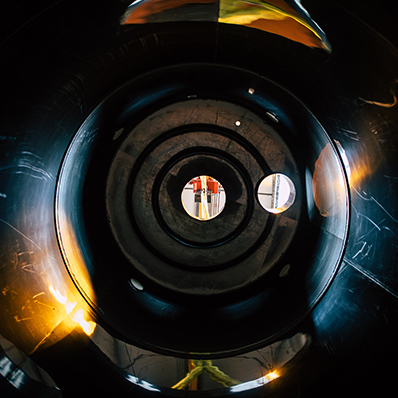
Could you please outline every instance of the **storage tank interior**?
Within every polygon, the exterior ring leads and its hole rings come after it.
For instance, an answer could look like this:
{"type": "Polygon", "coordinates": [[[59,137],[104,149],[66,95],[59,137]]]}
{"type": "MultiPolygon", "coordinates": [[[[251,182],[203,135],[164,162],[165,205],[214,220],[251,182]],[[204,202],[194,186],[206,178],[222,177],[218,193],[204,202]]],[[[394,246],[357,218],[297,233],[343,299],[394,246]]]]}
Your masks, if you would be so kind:
{"type": "Polygon", "coordinates": [[[398,262],[398,31],[394,6],[388,1],[358,0],[112,0],[39,0],[32,2],[24,0],[4,3],[0,17],[1,78],[0,82],[0,396],[8,397],[249,397],[316,397],[328,395],[385,396],[394,391],[397,371],[398,262]]]}

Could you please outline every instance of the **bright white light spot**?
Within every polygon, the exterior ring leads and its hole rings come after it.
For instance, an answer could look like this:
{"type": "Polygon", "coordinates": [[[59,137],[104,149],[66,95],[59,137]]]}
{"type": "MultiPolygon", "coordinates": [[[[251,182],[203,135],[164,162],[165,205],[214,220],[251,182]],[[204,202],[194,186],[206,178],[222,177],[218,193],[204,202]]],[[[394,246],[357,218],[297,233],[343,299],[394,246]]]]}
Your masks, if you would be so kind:
{"type": "Polygon", "coordinates": [[[274,380],[279,377],[278,373],[274,372],[271,372],[269,373],[265,376],[268,380],[272,381],[270,380],[274,380]]]}
{"type": "Polygon", "coordinates": [[[137,290],[142,291],[144,288],[142,284],[137,280],[133,278],[132,279],[131,277],[130,282],[133,288],[135,288],[137,290]]]}
{"type": "Polygon", "coordinates": [[[235,125],[239,127],[241,125],[241,121],[237,120],[235,123],[235,125]]]}
{"type": "MultiPolygon", "coordinates": [[[[351,173],[349,162],[345,151],[339,141],[335,140],[335,142],[337,146],[345,168],[348,180],[349,181],[350,181],[351,173]]],[[[344,182],[341,178],[340,185],[343,186],[344,186],[344,182]]]]}
{"type": "Polygon", "coordinates": [[[276,115],[270,112],[266,112],[266,115],[272,120],[277,123],[279,123],[279,120],[276,115]]]}
{"type": "Polygon", "coordinates": [[[138,385],[145,389],[149,391],[153,391],[158,392],[161,391],[153,385],[143,380],[142,380],[135,376],[128,374],[124,377],[126,377],[126,379],[134,384],[138,385]]]}
{"type": "Polygon", "coordinates": [[[294,203],[296,192],[293,182],[286,176],[283,174],[277,173],[268,176],[261,181],[257,193],[258,199],[262,207],[267,211],[275,214],[283,212],[290,208],[294,203]]]}
{"type": "Polygon", "coordinates": [[[60,303],[64,305],[66,313],[69,314],[71,313],[77,304],[76,302],[71,302],[64,296],[60,293],[58,289],[54,289],[52,285],[50,285],[49,288],[50,291],[57,300],[60,303]]]}
{"type": "Polygon", "coordinates": [[[85,311],[83,309],[79,309],[72,314],[71,318],[72,320],[80,325],[85,333],[89,336],[93,333],[96,327],[95,323],[91,321],[86,321],[84,318],[85,311]]]}
{"type": "Polygon", "coordinates": [[[272,372],[263,377],[250,381],[246,382],[230,387],[230,391],[233,392],[237,392],[246,391],[254,389],[261,387],[275,379],[279,377],[279,376],[276,372],[272,372]]]}
{"type": "Polygon", "coordinates": [[[254,94],[255,90],[253,88],[249,88],[248,91],[249,94],[254,94]]]}

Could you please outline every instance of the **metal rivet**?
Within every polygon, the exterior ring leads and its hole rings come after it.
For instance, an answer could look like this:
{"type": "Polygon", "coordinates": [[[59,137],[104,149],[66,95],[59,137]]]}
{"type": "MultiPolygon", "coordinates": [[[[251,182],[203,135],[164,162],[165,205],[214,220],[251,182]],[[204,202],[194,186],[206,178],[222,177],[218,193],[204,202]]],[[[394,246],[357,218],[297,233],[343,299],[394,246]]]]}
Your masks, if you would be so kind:
{"type": "Polygon", "coordinates": [[[279,274],[280,277],[285,277],[289,274],[290,268],[291,267],[290,264],[286,264],[281,270],[279,274]]]}
{"type": "Polygon", "coordinates": [[[120,137],[124,130],[123,126],[122,128],[121,128],[114,133],[113,140],[117,140],[120,137]]]}
{"type": "Polygon", "coordinates": [[[144,288],[142,284],[137,280],[133,278],[131,278],[130,281],[131,286],[135,289],[139,291],[142,291],[144,288]]]}
{"type": "Polygon", "coordinates": [[[270,112],[266,112],[266,115],[272,120],[277,123],[279,123],[279,120],[276,115],[270,112]]]}

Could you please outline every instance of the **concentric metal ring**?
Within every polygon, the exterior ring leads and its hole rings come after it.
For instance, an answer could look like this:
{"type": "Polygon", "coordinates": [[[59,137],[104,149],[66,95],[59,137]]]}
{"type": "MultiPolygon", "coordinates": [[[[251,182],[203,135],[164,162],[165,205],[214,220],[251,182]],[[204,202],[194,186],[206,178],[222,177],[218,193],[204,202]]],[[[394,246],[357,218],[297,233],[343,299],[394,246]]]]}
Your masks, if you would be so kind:
{"type": "Polygon", "coordinates": [[[347,191],[343,169],[333,145],[319,123],[297,99],[282,88],[251,73],[223,66],[198,64],[172,67],[157,71],[130,82],[107,98],[87,119],[75,136],[64,162],[59,178],[56,208],[59,240],[69,271],[82,294],[98,314],[101,322],[135,344],[165,353],[178,351],[180,356],[192,352],[229,353],[266,342],[287,331],[307,314],[320,298],[335,274],[343,251],[348,217],[347,191]],[[188,216],[181,205],[181,191],[188,180],[200,174],[208,174],[223,182],[229,195],[225,208],[219,217],[203,223],[188,216]],[[262,208],[256,197],[259,184],[269,173],[283,173],[292,180],[297,191],[294,204],[283,214],[270,214],[262,208]],[[227,324],[248,338],[237,346],[233,339],[205,337],[193,327],[198,323],[209,323],[218,331],[227,324]],[[318,190],[326,179],[336,180],[337,191],[318,190]],[[269,109],[279,109],[278,123],[266,117],[269,109]],[[147,96],[147,78],[158,91],[158,95],[147,96]],[[226,92],[225,85],[235,93],[228,102],[218,94],[226,92]],[[245,80],[256,87],[255,94],[248,94],[245,80]],[[288,277],[278,277],[286,264],[290,265],[288,277]],[[155,332],[160,318],[162,323],[162,337],[155,332]],[[133,289],[130,280],[136,281],[143,289],[133,289]],[[334,247],[331,256],[324,252],[326,247],[334,247]],[[257,332],[246,333],[255,323],[257,332]],[[187,326],[192,331],[188,336],[182,332],[187,326]],[[181,81],[180,67],[184,69],[185,80],[181,81]]]}

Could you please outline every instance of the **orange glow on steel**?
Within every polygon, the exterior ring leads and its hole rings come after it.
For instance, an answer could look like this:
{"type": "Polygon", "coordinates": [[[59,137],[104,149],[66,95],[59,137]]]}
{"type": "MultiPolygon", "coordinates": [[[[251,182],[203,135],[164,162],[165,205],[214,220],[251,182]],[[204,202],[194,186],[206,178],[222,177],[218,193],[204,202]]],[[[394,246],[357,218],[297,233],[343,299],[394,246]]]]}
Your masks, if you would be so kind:
{"type": "Polygon", "coordinates": [[[49,287],[49,289],[50,291],[57,300],[60,303],[64,305],[65,309],[67,314],[70,314],[73,310],[77,304],[75,301],[75,303],[71,302],[56,289],[55,290],[51,284],[49,287]]]}
{"type": "Polygon", "coordinates": [[[70,302],[65,296],[60,293],[58,289],[56,289],[50,284],[49,290],[60,304],[64,305],[67,317],[69,315],[70,319],[75,323],[80,325],[85,333],[89,336],[94,332],[96,326],[95,322],[85,320],[85,310],[81,308],[77,307],[77,302],[70,302]]]}
{"type": "Polygon", "coordinates": [[[79,309],[75,311],[74,311],[71,317],[72,320],[80,325],[85,333],[89,336],[92,335],[95,329],[96,325],[95,323],[91,321],[86,321],[84,318],[85,312],[83,309],[79,309]]]}
{"type": "Polygon", "coordinates": [[[270,381],[277,379],[279,376],[280,375],[276,372],[274,371],[272,372],[271,372],[266,375],[265,374],[266,379],[268,379],[270,381]]]}

